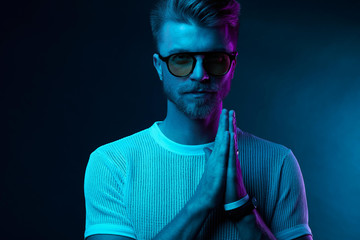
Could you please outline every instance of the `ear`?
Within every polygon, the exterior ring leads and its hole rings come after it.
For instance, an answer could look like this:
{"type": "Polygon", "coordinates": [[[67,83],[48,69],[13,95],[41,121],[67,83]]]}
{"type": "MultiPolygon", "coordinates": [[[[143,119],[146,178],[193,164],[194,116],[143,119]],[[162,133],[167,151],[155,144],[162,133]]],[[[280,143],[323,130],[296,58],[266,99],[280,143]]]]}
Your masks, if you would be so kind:
{"type": "Polygon", "coordinates": [[[233,79],[234,74],[236,66],[237,61],[236,57],[235,59],[232,63],[232,65],[230,69],[231,69],[231,73],[229,74],[231,74],[231,78],[229,79],[233,79]]]}
{"type": "Polygon", "coordinates": [[[160,59],[158,54],[156,53],[154,53],[153,56],[153,64],[159,76],[159,78],[162,82],[163,78],[162,71],[162,67],[161,63],[162,63],[161,59],[160,59]]]}

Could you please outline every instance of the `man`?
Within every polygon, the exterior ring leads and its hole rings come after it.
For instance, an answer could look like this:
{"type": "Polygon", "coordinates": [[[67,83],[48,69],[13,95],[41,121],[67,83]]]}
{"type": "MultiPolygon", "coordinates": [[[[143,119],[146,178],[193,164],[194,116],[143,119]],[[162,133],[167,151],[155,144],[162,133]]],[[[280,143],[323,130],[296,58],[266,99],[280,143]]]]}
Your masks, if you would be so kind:
{"type": "Polygon", "coordinates": [[[296,159],[289,148],[256,137],[239,129],[236,125],[235,112],[223,109],[222,102],[229,92],[236,64],[236,51],[239,5],[235,0],[161,0],[152,12],[151,18],[152,28],[158,51],[153,56],[153,62],[163,86],[167,99],[167,115],[165,120],[156,122],[149,128],[119,140],[100,147],[91,154],[86,171],[84,186],[86,205],[86,226],[85,237],[90,240],[153,239],[312,239],[311,231],[308,225],[307,204],[302,175],[296,159]]]}

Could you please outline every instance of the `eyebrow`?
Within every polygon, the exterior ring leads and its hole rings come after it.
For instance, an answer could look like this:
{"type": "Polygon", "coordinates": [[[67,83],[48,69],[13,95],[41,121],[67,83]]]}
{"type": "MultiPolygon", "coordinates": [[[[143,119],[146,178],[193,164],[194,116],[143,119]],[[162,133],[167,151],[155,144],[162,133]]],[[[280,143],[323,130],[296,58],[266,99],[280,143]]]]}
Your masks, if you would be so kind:
{"type": "MultiPolygon", "coordinates": [[[[175,49],[177,48],[173,49],[169,51],[169,55],[176,53],[188,52],[192,52],[191,51],[184,49],[175,49]]],[[[209,51],[201,51],[204,52],[226,52],[228,51],[224,48],[220,48],[216,49],[213,49],[209,51]]]]}

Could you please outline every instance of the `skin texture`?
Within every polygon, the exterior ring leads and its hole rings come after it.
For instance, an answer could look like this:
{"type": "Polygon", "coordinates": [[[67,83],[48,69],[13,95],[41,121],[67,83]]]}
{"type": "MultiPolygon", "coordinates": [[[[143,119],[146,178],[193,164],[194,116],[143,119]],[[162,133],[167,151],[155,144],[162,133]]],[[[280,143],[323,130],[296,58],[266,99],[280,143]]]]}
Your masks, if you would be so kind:
{"type": "Polygon", "coordinates": [[[237,140],[237,131],[235,111],[231,110],[229,113],[229,132],[230,134],[229,159],[227,171],[226,190],[225,199],[225,203],[229,203],[234,202],[246,196],[247,193],[244,184],[242,176],[241,168],[237,153],[238,149],[237,140]]]}
{"type": "MultiPolygon", "coordinates": [[[[176,142],[183,144],[189,144],[193,145],[206,143],[214,141],[216,134],[220,115],[222,107],[222,100],[228,95],[235,68],[235,62],[233,62],[230,70],[225,76],[219,77],[209,76],[202,67],[202,56],[196,56],[197,62],[195,68],[191,74],[186,77],[174,77],[168,70],[165,62],[161,61],[157,53],[153,54],[153,62],[160,79],[163,83],[164,92],[168,99],[166,120],[159,127],[167,137],[176,142]],[[196,90],[209,90],[216,91],[202,98],[196,98],[186,92],[196,90]],[[182,129],[178,128],[181,123],[182,129]]],[[[219,50],[230,52],[234,51],[234,44],[226,40],[226,31],[223,29],[205,28],[195,25],[191,25],[183,23],[167,22],[162,28],[159,46],[160,54],[165,57],[173,53],[188,51],[191,52],[212,51],[219,50]]]]}
{"type": "MultiPolygon", "coordinates": [[[[230,73],[220,78],[215,78],[207,75],[202,66],[202,57],[197,55],[197,64],[192,74],[188,77],[181,78],[172,76],[168,71],[166,66],[161,65],[161,72],[163,83],[164,91],[168,99],[191,119],[204,119],[210,117],[210,115],[221,102],[226,97],[230,90],[230,85],[234,68],[231,69],[230,73]],[[184,93],[200,89],[216,91],[216,93],[206,98],[199,98],[195,100],[184,93]]],[[[206,51],[218,49],[224,50],[230,52],[234,50],[231,42],[224,42],[224,37],[221,35],[227,32],[220,33],[216,29],[200,28],[195,25],[181,24],[173,22],[167,22],[163,29],[163,40],[160,44],[160,50],[161,54],[166,56],[174,52],[182,52],[175,49],[180,49],[194,51],[197,49],[206,51]],[[199,43],[199,47],[194,45],[195,41],[199,43]]]]}

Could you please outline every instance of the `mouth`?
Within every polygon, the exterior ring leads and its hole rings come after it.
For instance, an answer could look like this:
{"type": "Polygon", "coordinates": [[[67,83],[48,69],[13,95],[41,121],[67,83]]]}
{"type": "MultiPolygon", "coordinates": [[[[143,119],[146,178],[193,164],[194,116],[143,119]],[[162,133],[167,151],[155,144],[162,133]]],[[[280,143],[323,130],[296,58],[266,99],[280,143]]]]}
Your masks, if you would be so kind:
{"type": "Polygon", "coordinates": [[[190,91],[185,93],[197,94],[201,94],[199,93],[204,94],[202,93],[207,94],[215,93],[218,91],[212,90],[193,90],[195,91],[190,91]]]}
{"type": "Polygon", "coordinates": [[[200,98],[209,97],[217,92],[211,91],[190,91],[192,92],[187,92],[186,95],[191,96],[196,98],[200,98]]]}

